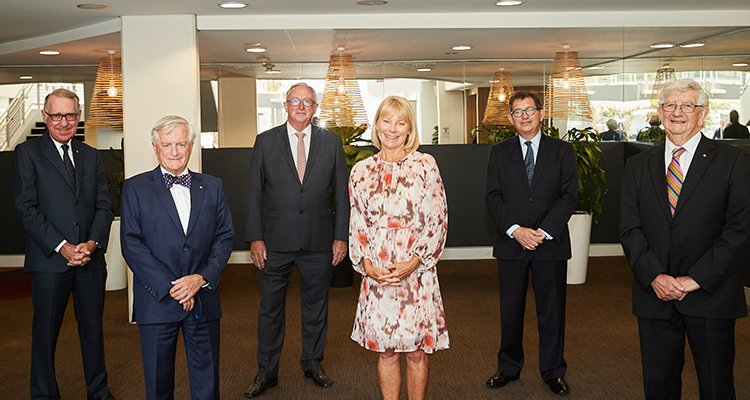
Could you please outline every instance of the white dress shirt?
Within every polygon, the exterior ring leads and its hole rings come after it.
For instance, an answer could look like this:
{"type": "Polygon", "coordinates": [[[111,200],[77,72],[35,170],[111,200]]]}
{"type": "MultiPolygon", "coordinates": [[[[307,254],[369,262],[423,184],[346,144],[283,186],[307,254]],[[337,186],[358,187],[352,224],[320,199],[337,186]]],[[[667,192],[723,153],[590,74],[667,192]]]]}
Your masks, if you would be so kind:
{"type": "Polygon", "coordinates": [[[668,169],[672,159],[674,149],[678,147],[683,147],[686,151],[680,156],[679,161],[680,166],[683,172],[683,177],[686,177],[692,160],[695,155],[702,134],[696,134],[682,146],[677,146],[674,144],[667,138],[665,142],[665,152],[664,156],[665,160],[665,178],[668,173],[668,169]]]}
{"type": "MultiPolygon", "coordinates": [[[[170,191],[176,207],[184,233],[187,233],[191,209],[191,202],[190,189],[178,184],[173,184],[170,191]]],[[[187,168],[183,172],[177,175],[178,176],[189,173],[187,168]]],[[[164,168],[160,166],[162,174],[168,173],[164,168]]]]}
{"type": "MultiPolygon", "coordinates": [[[[296,135],[297,131],[287,122],[287,132],[288,132],[291,149],[292,156],[294,161],[294,165],[298,164],[297,163],[297,147],[298,139],[296,135]]],[[[305,151],[306,160],[309,159],[309,154],[312,129],[310,124],[300,133],[305,133],[303,140],[305,151]]]]}
{"type": "MultiPolygon", "coordinates": [[[[56,148],[58,153],[62,159],[64,159],[62,146],[65,144],[68,144],[68,154],[74,167],[75,167],[75,160],[73,156],[73,152],[72,147],[70,144],[70,140],[66,143],[60,143],[50,136],[56,148]]],[[[60,250],[67,241],[68,240],[63,239],[54,250],[59,253],[60,250]]]]}

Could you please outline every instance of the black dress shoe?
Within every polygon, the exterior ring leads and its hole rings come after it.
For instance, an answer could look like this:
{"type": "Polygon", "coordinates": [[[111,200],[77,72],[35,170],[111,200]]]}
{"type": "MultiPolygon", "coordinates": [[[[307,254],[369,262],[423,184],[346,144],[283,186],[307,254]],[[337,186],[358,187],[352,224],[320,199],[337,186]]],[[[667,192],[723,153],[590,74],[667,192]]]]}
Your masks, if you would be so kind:
{"type": "Polygon", "coordinates": [[[569,395],[569,388],[567,382],[562,378],[557,378],[546,381],[546,383],[554,394],[561,395],[569,395]]]}
{"type": "Polygon", "coordinates": [[[246,390],[244,394],[246,398],[251,398],[259,396],[265,392],[268,388],[278,386],[278,378],[266,378],[256,375],[255,377],[246,390]]]}
{"type": "Polygon", "coordinates": [[[322,366],[318,365],[309,370],[303,371],[306,378],[311,378],[316,385],[325,388],[332,386],[332,381],[323,369],[322,366]]]}
{"type": "Polygon", "coordinates": [[[512,381],[515,381],[519,379],[519,375],[510,376],[498,371],[491,377],[486,381],[486,386],[490,388],[500,388],[505,386],[512,381]]]}
{"type": "Polygon", "coordinates": [[[95,397],[97,398],[91,397],[87,397],[88,400],[115,400],[115,397],[108,391],[107,393],[100,397],[95,397]]]}

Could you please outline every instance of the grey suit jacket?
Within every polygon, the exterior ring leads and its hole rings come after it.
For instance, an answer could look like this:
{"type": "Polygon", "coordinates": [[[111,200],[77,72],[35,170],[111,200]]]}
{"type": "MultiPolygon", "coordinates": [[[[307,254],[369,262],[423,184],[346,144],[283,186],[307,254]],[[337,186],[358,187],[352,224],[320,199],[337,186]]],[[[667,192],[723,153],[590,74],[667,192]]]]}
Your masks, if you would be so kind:
{"type": "Polygon", "coordinates": [[[341,140],[338,135],[316,126],[312,126],[310,148],[303,183],[299,182],[285,123],[258,135],[251,157],[247,192],[246,241],[264,240],[268,251],[331,251],[333,240],[348,241],[349,210],[347,166],[341,140]]]}
{"type": "Polygon", "coordinates": [[[96,269],[105,267],[104,255],[108,241],[112,215],[111,204],[108,197],[108,189],[100,158],[97,151],[77,140],[71,140],[71,145],[76,174],[76,190],[74,191],[61,157],[47,131],[42,137],[30,140],[17,146],[14,153],[13,174],[15,204],[18,216],[27,232],[24,269],[28,272],[63,272],[68,269],[67,262],[55,249],[64,238],[73,245],[91,240],[98,242],[102,248],[95,250],[87,266],[96,269]]]}

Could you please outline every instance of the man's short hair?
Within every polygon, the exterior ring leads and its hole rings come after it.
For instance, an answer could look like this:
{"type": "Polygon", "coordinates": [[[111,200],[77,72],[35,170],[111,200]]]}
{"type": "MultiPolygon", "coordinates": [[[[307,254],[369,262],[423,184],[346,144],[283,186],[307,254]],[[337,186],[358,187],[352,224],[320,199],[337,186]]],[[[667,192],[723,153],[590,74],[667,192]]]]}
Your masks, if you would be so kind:
{"type": "Polygon", "coordinates": [[[606,121],[606,125],[609,130],[616,130],[618,124],[616,120],[614,119],[610,119],[606,121]]]}
{"type": "Polygon", "coordinates": [[[687,92],[693,90],[698,92],[698,106],[708,107],[709,103],[707,93],[702,88],[698,82],[688,78],[681,79],[670,82],[663,87],[660,93],[659,100],[659,105],[664,104],[667,96],[675,92],[687,92]]]}
{"type": "Polygon", "coordinates": [[[416,117],[413,109],[410,103],[405,98],[398,96],[390,96],[385,99],[381,103],[376,112],[374,119],[372,139],[373,145],[381,150],[381,143],[377,133],[377,123],[383,117],[394,115],[405,120],[410,125],[410,131],[407,136],[404,146],[404,150],[408,153],[415,151],[419,146],[419,141],[416,122],[416,117]]]}
{"type": "Polygon", "coordinates": [[[158,142],[159,138],[159,132],[164,132],[168,134],[176,128],[176,126],[181,124],[186,126],[188,130],[189,143],[194,143],[196,136],[196,134],[191,124],[185,119],[181,117],[173,115],[169,115],[162,118],[156,122],[154,127],[151,132],[151,142],[154,144],[158,142]]]}
{"type": "Polygon", "coordinates": [[[542,109],[543,105],[538,96],[534,93],[527,91],[516,91],[510,98],[508,103],[510,112],[514,111],[513,110],[513,105],[516,100],[522,100],[528,98],[532,98],[534,101],[536,109],[542,109]]]}
{"type": "Polygon", "coordinates": [[[294,84],[287,90],[285,97],[285,101],[288,101],[292,90],[298,87],[304,87],[309,88],[311,92],[313,97],[313,101],[317,104],[317,96],[315,91],[312,87],[307,84],[303,82],[299,82],[294,84]]]}
{"type": "Polygon", "coordinates": [[[737,124],[739,120],[739,115],[737,111],[735,110],[731,110],[729,114],[729,119],[732,124],[737,124]]]}
{"type": "Polygon", "coordinates": [[[46,107],[51,97],[55,97],[66,98],[74,100],[76,107],[76,112],[78,113],[81,111],[80,106],[80,102],[79,98],[77,94],[67,89],[59,88],[49,93],[45,98],[44,105],[44,111],[47,111],[46,107]]]}

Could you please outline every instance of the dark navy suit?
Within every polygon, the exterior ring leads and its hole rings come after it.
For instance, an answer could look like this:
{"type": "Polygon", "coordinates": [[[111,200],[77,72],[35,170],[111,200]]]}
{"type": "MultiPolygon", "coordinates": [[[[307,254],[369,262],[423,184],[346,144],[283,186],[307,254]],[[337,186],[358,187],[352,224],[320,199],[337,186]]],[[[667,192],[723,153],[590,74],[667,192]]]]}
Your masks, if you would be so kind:
{"type": "Polygon", "coordinates": [[[192,399],[219,399],[219,320],[222,316],[220,307],[219,280],[231,253],[234,234],[230,212],[221,181],[215,177],[191,172],[192,184],[190,191],[191,207],[187,233],[183,229],[173,198],[163,179],[160,168],[129,178],[123,184],[121,237],[123,255],[134,274],[133,297],[134,319],[139,325],[148,399],[172,399],[174,386],[174,359],[178,331],[182,327],[190,375],[192,399]],[[194,310],[185,311],[182,305],[170,296],[171,282],[182,277],[194,274],[202,275],[209,284],[196,292],[194,310]]]}

